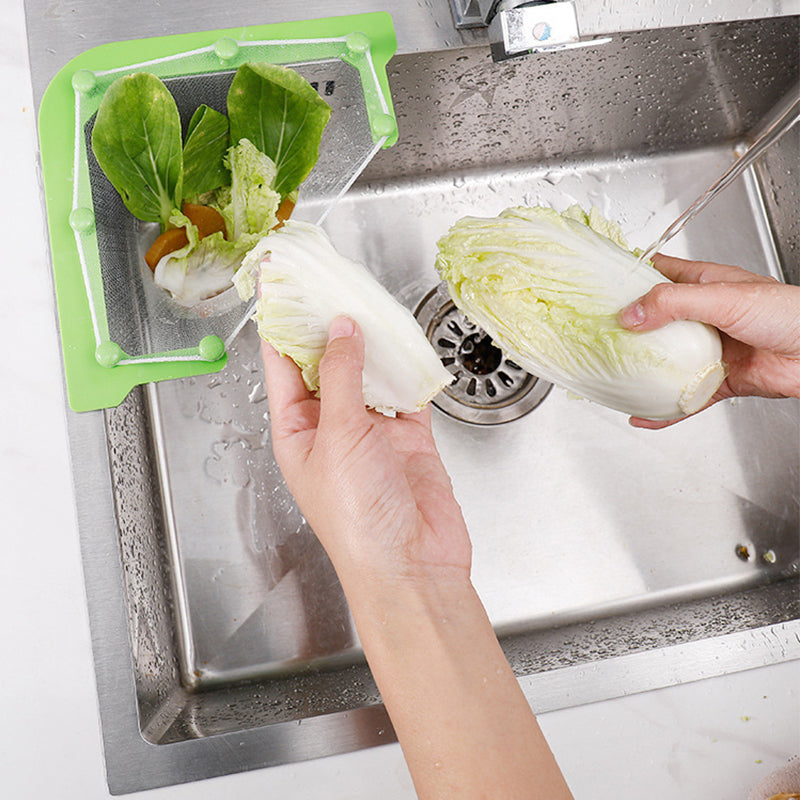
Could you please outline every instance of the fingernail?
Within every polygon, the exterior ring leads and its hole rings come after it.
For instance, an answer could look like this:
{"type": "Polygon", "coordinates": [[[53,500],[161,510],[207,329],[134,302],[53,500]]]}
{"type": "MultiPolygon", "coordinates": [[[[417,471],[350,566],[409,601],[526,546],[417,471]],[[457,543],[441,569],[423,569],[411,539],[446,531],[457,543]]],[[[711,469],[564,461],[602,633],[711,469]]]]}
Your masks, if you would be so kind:
{"type": "Polygon", "coordinates": [[[621,310],[620,314],[620,320],[626,327],[633,328],[637,327],[644,323],[645,319],[645,311],[642,303],[637,301],[621,310]]]}
{"type": "Polygon", "coordinates": [[[352,336],[355,332],[355,326],[353,320],[345,316],[337,316],[332,322],[329,329],[329,341],[338,338],[346,338],[352,336]]]}

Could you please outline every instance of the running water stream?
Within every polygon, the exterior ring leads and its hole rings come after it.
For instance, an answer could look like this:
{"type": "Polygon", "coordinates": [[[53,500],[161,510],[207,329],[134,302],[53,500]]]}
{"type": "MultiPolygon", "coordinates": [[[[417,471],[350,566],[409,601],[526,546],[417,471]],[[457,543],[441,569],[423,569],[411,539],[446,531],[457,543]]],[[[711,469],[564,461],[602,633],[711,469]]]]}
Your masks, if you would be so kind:
{"type": "Polygon", "coordinates": [[[659,239],[649,245],[639,257],[639,261],[647,260],[662,248],[664,244],[681,231],[687,223],[701,211],[720,193],[731,183],[800,119],[800,97],[790,102],[772,121],[767,124],[741,156],[730,166],[728,170],[685,210],[677,219],[668,226],[659,239]]]}

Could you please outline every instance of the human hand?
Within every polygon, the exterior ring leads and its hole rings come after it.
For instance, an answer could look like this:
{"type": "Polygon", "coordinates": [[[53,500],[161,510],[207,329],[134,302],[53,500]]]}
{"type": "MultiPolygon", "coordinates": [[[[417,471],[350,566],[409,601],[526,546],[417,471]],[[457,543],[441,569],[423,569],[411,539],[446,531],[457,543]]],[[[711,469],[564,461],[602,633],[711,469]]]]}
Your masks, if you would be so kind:
{"type": "MultiPolygon", "coordinates": [[[[622,310],[619,315],[620,323],[629,330],[640,331],[654,330],[676,319],[688,319],[710,324],[720,331],[723,348],[722,359],[726,366],[726,379],[707,405],[732,397],[755,395],[772,398],[800,396],[800,287],[783,284],[771,278],[760,276],[737,267],[704,262],[696,262],[657,254],[652,260],[656,268],[675,283],[658,284],[645,295],[622,310]]],[[[659,422],[632,417],[630,423],[638,427],[662,428],[679,420],[659,422]]]]}
{"type": "Polygon", "coordinates": [[[448,574],[461,580],[469,577],[471,554],[469,537],[448,476],[438,454],[431,431],[430,410],[390,418],[365,408],[362,394],[363,338],[352,320],[338,317],[331,325],[328,345],[320,366],[320,400],[307,390],[296,365],[264,342],[263,350],[274,454],[292,494],[332,560],[342,582],[357,572],[363,579],[365,570],[378,580],[399,579],[446,578],[448,574]]]}
{"type": "Polygon", "coordinates": [[[569,800],[572,796],[495,635],[489,619],[469,579],[471,547],[464,521],[431,434],[430,410],[390,418],[365,409],[362,394],[363,340],[352,320],[341,317],[332,322],[326,352],[320,364],[320,400],[307,391],[296,365],[265,344],[263,350],[274,454],[293,496],[330,556],[348,598],[362,646],[404,752],[419,798],[527,797],[569,800]]]}

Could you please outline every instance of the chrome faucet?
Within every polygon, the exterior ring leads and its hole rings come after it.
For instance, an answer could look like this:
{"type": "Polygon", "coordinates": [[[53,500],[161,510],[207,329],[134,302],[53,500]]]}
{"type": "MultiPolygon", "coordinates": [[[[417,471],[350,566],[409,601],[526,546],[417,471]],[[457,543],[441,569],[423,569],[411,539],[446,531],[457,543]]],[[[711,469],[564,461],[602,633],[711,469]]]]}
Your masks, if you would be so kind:
{"type": "Polygon", "coordinates": [[[456,28],[487,27],[493,60],[498,61],[535,52],[545,52],[601,44],[611,41],[609,37],[583,39],[580,34],[576,9],[573,0],[451,0],[456,28]]]}

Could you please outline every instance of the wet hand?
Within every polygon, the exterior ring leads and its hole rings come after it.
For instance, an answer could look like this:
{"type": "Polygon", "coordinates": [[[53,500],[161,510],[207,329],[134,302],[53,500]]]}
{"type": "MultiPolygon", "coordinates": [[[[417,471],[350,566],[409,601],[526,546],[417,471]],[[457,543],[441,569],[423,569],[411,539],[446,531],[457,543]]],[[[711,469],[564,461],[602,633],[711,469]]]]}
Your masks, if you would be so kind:
{"type": "Polygon", "coordinates": [[[437,451],[431,431],[430,409],[391,418],[365,408],[362,394],[363,338],[352,320],[338,317],[331,325],[328,345],[320,366],[320,398],[308,391],[295,364],[264,343],[263,350],[274,454],[292,494],[332,560],[343,582],[353,573],[367,571],[375,578],[400,580],[455,577],[461,581],[469,575],[471,549],[468,534],[448,476],[437,451]]]}
{"type": "MultiPolygon", "coordinates": [[[[631,330],[644,331],[656,329],[674,320],[687,319],[708,323],[720,330],[723,346],[723,358],[727,372],[726,378],[708,405],[732,397],[754,395],[775,398],[800,396],[800,288],[732,266],[690,261],[658,254],[652,259],[657,269],[675,283],[660,284],[620,312],[620,323],[631,330]]],[[[633,417],[630,422],[637,427],[662,428],[675,421],[657,422],[633,417]]]]}

